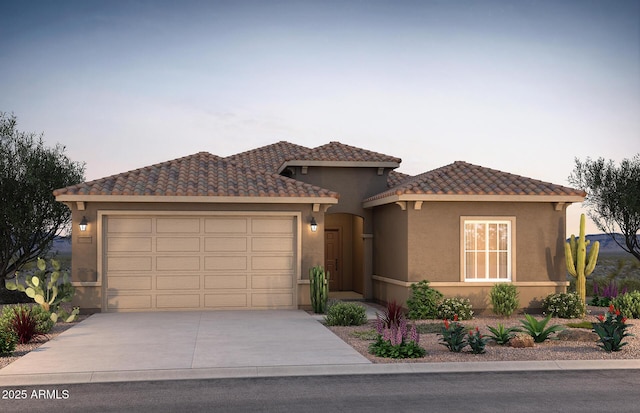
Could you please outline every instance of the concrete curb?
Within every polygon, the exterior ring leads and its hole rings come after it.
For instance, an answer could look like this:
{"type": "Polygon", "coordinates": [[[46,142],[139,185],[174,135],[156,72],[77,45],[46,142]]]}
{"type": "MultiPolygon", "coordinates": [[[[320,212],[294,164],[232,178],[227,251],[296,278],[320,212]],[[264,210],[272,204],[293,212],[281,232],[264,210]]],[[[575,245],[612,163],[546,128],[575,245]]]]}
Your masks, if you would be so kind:
{"type": "Polygon", "coordinates": [[[424,374],[531,371],[607,370],[640,369],[640,359],[628,359],[626,360],[574,360],[486,362],[415,363],[333,365],[242,367],[224,368],[112,371],[103,371],[30,375],[10,375],[0,376],[0,387],[4,387],[90,383],[101,383],[139,381],[251,378],[316,376],[339,375],[424,374]]]}

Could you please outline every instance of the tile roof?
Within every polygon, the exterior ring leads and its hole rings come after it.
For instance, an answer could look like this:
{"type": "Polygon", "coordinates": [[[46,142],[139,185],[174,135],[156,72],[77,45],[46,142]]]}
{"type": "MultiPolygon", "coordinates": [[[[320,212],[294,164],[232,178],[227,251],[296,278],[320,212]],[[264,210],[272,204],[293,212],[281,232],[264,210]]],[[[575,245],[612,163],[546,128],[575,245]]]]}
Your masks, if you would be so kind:
{"type": "Polygon", "coordinates": [[[111,195],[180,196],[254,197],[293,197],[338,198],[338,194],[332,191],[291,179],[269,172],[258,171],[206,152],[201,152],[196,154],[100,179],[53,191],[55,196],[66,195],[111,195]]]}
{"type": "Polygon", "coordinates": [[[285,141],[281,141],[276,143],[268,145],[226,157],[225,159],[234,163],[251,167],[258,170],[277,172],[279,167],[288,159],[294,159],[296,155],[310,151],[311,149],[306,147],[294,144],[285,141]]]}
{"type": "Polygon", "coordinates": [[[334,141],[327,144],[317,147],[310,150],[305,153],[297,154],[287,160],[295,160],[346,162],[380,162],[401,163],[401,159],[375,152],[351,146],[334,141]]]}
{"type": "Polygon", "coordinates": [[[409,195],[532,195],[541,196],[548,195],[585,197],[586,193],[582,191],[550,183],[463,162],[457,161],[452,164],[415,176],[404,181],[387,191],[369,198],[365,202],[392,196],[409,195]]]}
{"type": "Polygon", "coordinates": [[[390,188],[394,187],[411,178],[412,178],[412,176],[393,170],[392,169],[389,173],[387,181],[387,186],[390,188]]]}

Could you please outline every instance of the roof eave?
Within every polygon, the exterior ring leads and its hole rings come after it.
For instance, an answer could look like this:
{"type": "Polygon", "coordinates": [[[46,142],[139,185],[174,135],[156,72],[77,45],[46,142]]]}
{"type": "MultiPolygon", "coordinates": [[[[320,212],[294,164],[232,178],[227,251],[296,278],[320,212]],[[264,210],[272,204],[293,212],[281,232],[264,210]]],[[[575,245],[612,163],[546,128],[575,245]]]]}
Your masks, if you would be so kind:
{"type": "Polygon", "coordinates": [[[284,196],[280,197],[276,196],[258,196],[254,197],[244,196],[163,196],[141,195],[70,195],[62,194],[55,197],[57,202],[101,202],[130,203],[228,203],[259,204],[263,203],[274,204],[302,204],[306,203],[323,204],[337,204],[339,199],[332,197],[318,197],[304,196],[296,197],[284,196]]]}
{"type": "Polygon", "coordinates": [[[585,198],[577,195],[469,195],[447,194],[402,194],[400,195],[394,194],[386,197],[363,202],[363,208],[368,208],[405,201],[440,202],[516,202],[559,203],[557,202],[566,203],[583,202],[585,198]]]}
{"type": "Polygon", "coordinates": [[[291,161],[286,161],[278,168],[278,173],[280,173],[286,168],[290,166],[298,166],[305,167],[303,166],[328,167],[343,167],[347,168],[351,167],[370,168],[389,168],[394,169],[400,166],[399,162],[379,161],[328,161],[306,160],[289,160],[291,161]]]}

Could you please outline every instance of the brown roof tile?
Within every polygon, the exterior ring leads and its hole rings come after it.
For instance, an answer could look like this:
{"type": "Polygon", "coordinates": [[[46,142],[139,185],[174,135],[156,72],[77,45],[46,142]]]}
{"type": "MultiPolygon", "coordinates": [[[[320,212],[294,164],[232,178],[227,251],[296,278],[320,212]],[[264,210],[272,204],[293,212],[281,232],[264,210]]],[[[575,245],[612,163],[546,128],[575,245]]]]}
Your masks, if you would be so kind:
{"type": "Polygon", "coordinates": [[[587,195],[583,191],[496,170],[460,161],[416,176],[404,181],[389,190],[365,200],[369,201],[395,195],[419,194],[438,195],[540,195],[583,196],[587,195]]]}
{"type": "Polygon", "coordinates": [[[310,148],[294,144],[284,141],[279,142],[226,157],[225,159],[231,162],[241,165],[248,166],[257,170],[276,172],[285,160],[294,158],[299,154],[309,152],[310,148]]]}
{"type": "Polygon", "coordinates": [[[297,154],[287,159],[288,160],[330,161],[339,162],[383,162],[400,163],[402,159],[351,146],[334,141],[327,144],[314,148],[305,153],[297,154]]]}
{"type": "Polygon", "coordinates": [[[403,182],[411,178],[411,176],[394,170],[390,170],[387,180],[387,186],[390,188],[399,185],[403,182]]]}
{"type": "Polygon", "coordinates": [[[230,197],[291,197],[338,198],[338,193],[268,172],[257,171],[206,152],[201,152],[196,154],[89,182],[83,183],[54,191],[54,196],[67,195],[135,195],[158,196],[207,196],[230,197]]]}

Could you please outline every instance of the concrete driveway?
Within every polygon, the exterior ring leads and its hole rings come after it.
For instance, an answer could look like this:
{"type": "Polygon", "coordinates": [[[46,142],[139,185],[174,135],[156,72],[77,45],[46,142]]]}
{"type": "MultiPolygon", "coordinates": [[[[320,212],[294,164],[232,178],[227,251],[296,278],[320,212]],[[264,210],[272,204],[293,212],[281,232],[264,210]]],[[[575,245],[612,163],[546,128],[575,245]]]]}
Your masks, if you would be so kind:
{"type": "Polygon", "coordinates": [[[159,312],[151,313],[109,313],[95,314],[6,367],[0,370],[0,386],[12,383],[15,379],[25,375],[42,379],[44,375],[50,375],[52,383],[73,374],[80,381],[89,381],[97,373],[112,373],[180,370],[240,368],[370,364],[368,360],[353,349],[306,312],[293,310],[262,311],[159,312]]]}

